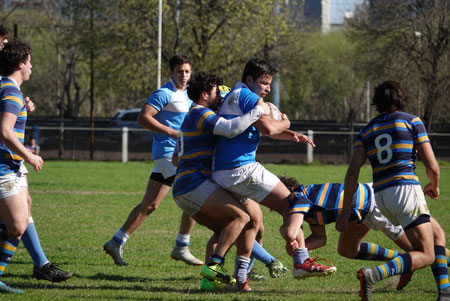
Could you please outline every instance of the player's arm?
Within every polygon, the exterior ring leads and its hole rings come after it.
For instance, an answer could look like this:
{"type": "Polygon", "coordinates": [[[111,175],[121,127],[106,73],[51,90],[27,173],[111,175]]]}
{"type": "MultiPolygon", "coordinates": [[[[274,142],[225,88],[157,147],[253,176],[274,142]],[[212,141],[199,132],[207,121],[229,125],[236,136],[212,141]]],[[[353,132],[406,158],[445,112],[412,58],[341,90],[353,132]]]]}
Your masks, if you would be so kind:
{"type": "Polygon", "coordinates": [[[0,115],[0,138],[3,143],[12,151],[20,156],[28,163],[32,165],[34,170],[38,171],[41,169],[43,162],[42,158],[40,156],[32,154],[18,139],[14,131],[14,126],[18,117],[15,114],[7,112],[2,112],[0,115]]]}
{"type": "Polygon", "coordinates": [[[428,178],[430,182],[424,187],[424,193],[434,199],[437,199],[439,195],[439,190],[440,170],[430,143],[426,141],[425,143],[419,144],[417,146],[419,158],[422,160],[426,169],[426,173],[428,178]]]}
{"type": "Polygon", "coordinates": [[[309,224],[311,230],[311,234],[305,239],[305,244],[307,249],[310,250],[319,248],[326,245],[327,239],[325,226],[321,225],[313,225],[309,224]]]}
{"type": "Polygon", "coordinates": [[[282,120],[275,120],[270,117],[271,116],[264,115],[253,124],[258,130],[261,134],[267,136],[271,137],[280,134],[285,130],[287,130],[290,126],[290,122],[286,115],[282,113],[282,120]]]}
{"type": "Polygon", "coordinates": [[[228,120],[222,117],[218,119],[214,127],[213,134],[223,136],[229,138],[233,138],[245,131],[245,130],[262,116],[269,114],[267,106],[263,106],[259,101],[258,104],[252,110],[245,114],[228,120]]]}
{"type": "Polygon", "coordinates": [[[336,221],[336,225],[335,226],[338,231],[343,232],[348,229],[348,224],[350,216],[350,212],[352,201],[353,195],[357,188],[357,183],[359,176],[360,169],[366,160],[366,155],[365,151],[363,147],[355,147],[351,159],[345,178],[344,187],[344,191],[343,208],[336,221]]]}
{"type": "Polygon", "coordinates": [[[174,166],[177,167],[178,167],[178,159],[179,161],[178,152],[178,141],[177,141],[174,151],[172,155],[171,161],[174,166]]]}
{"type": "Polygon", "coordinates": [[[315,147],[315,145],[313,141],[307,136],[301,133],[295,132],[291,130],[287,129],[288,130],[284,130],[282,133],[275,135],[271,136],[271,138],[279,140],[288,140],[296,142],[306,142],[315,147]]]}
{"type": "Polygon", "coordinates": [[[178,131],[162,124],[154,117],[159,111],[151,105],[146,103],[143,107],[139,115],[137,120],[139,125],[145,128],[155,132],[168,135],[175,139],[178,138],[178,131]]]}

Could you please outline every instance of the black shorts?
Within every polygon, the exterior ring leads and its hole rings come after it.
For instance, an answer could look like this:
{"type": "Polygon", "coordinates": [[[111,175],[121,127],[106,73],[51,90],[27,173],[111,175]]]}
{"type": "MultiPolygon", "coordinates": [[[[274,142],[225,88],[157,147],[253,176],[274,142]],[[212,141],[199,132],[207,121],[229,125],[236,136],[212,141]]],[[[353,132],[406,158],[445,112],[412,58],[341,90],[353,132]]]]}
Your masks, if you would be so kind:
{"type": "Polygon", "coordinates": [[[159,182],[163,184],[171,187],[173,184],[175,179],[175,175],[171,176],[167,178],[164,178],[162,174],[163,173],[160,173],[152,172],[150,178],[151,179],[155,181],[159,182]]]}

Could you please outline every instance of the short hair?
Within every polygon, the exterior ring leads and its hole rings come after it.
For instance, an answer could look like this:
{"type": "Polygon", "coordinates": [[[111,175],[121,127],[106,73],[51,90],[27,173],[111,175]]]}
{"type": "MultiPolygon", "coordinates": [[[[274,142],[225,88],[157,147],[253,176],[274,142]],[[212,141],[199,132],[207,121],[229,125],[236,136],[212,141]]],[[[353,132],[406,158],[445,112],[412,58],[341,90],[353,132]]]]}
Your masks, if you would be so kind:
{"type": "Polygon", "coordinates": [[[199,101],[200,96],[203,91],[209,93],[212,91],[213,87],[218,86],[223,84],[222,78],[210,73],[202,72],[196,72],[190,79],[187,86],[187,92],[190,99],[195,102],[199,101]]]}
{"type": "Polygon", "coordinates": [[[300,185],[300,184],[296,179],[291,177],[287,177],[283,175],[282,176],[278,176],[280,180],[288,189],[288,190],[292,192],[297,190],[297,189],[300,185]]]}
{"type": "Polygon", "coordinates": [[[31,50],[30,46],[26,43],[16,39],[14,41],[7,43],[4,47],[0,52],[0,75],[4,76],[8,76],[17,71],[20,63],[26,63],[29,55],[31,54],[31,50]]]}
{"type": "Polygon", "coordinates": [[[9,32],[3,25],[0,25],[0,38],[4,38],[8,36],[9,32]]]}
{"type": "Polygon", "coordinates": [[[172,56],[169,62],[169,66],[171,71],[175,71],[174,70],[177,65],[187,64],[191,65],[191,63],[189,59],[186,55],[179,54],[175,54],[177,55],[172,56]]]}
{"type": "Polygon", "coordinates": [[[246,79],[249,75],[251,76],[253,80],[255,80],[262,76],[267,75],[273,76],[279,71],[262,58],[254,57],[249,60],[245,66],[242,76],[242,82],[246,84],[246,79]]]}
{"type": "Polygon", "coordinates": [[[404,93],[399,83],[394,81],[387,81],[375,87],[374,91],[374,95],[372,101],[372,105],[376,106],[376,108],[379,113],[386,112],[391,113],[397,111],[403,111],[404,107],[407,102],[407,98],[404,93]]]}

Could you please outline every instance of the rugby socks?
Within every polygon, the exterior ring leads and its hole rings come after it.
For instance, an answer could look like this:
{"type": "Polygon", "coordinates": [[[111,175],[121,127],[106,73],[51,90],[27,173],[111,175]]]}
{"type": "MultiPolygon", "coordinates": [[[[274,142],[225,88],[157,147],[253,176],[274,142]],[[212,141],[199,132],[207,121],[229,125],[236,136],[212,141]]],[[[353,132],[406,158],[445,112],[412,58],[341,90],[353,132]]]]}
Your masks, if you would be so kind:
{"type": "Polygon", "coordinates": [[[182,234],[178,233],[176,240],[176,246],[181,247],[185,247],[189,245],[190,241],[190,234],[182,234]]]}
{"type": "Polygon", "coordinates": [[[308,249],[306,248],[297,248],[293,256],[294,265],[295,264],[303,264],[309,257],[308,249]]]}
{"type": "Polygon", "coordinates": [[[391,260],[380,266],[376,267],[380,273],[381,279],[384,279],[391,276],[409,272],[411,272],[411,268],[412,264],[411,257],[409,253],[403,253],[391,260]]]}
{"type": "Polygon", "coordinates": [[[2,276],[6,267],[10,261],[12,256],[13,256],[17,249],[18,244],[21,241],[15,238],[11,238],[13,239],[4,239],[0,240],[0,280],[2,276]]]}
{"type": "Polygon", "coordinates": [[[121,245],[124,245],[128,239],[129,237],[129,235],[121,228],[120,228],[113,237],[114,241],[115,241],[121,245]]]}
{"type": "Polygon", "coordinates": [[[241,256],[236,256],[235,261],[235,268],[234,275],[238,283],[245,283],[247,280],[247,270],[250,263],[250,258],[248,258],[241,256]]]}
{"type": "Polygon", "coordinates": [[[271,263],[271,262],[275,260],[275,257],[274,257],[269,253],[255,240],[252,251],[251,256],[251,258],[254,258],[262,262],[266,265],[271,263]]]}
{"type": "Polygon", "coordinates": [[[210,266],[218,264],[223,265],[224,265],[225,259],[225,258],[216,254],[213,254],[210,259],[210,260],[207,265],[210,266]]]}
{"type": "Polygon", "coordinates": [[[445,254],[447,262],[447,266],[449,266],[450,268],[450,252],[448,248],[445,248],[445,254]]]}
{"type": "Polygon", "coordinates": [[[26,249],[30,255],[33,261],[34,265],[38,268],[40,268],[49,262],[42,249],[38,235],[35,226],[33,218],[29,217],[28,221],[28,225],[24,233],[21,238],[22,241],[26,249]]]}
{"type": "Polygon", "coordinates": [[[384,248],[376,244],[372,243],[362,243],[361,242],[359,251],[355,259],[365,260],[384,261],[388,261],[396,257],[401,254],[399,252],[384,248]]]}
{"type": "Polygon", "coordinates": [[[436,246],[434,247],[435,253],[435,260],[431,267],[437,286],[438,290],[440,291],[450,286],[449,282],[448,271],[447,260],[446,255],[446,251],[449,251],[443,246],[436,246]]]}
{"type": "Polygon", "coordinates": [[[254,265],[256,259],[255,258],[251,258],[247,271],[248,274],[252,269],[254,265]]]}

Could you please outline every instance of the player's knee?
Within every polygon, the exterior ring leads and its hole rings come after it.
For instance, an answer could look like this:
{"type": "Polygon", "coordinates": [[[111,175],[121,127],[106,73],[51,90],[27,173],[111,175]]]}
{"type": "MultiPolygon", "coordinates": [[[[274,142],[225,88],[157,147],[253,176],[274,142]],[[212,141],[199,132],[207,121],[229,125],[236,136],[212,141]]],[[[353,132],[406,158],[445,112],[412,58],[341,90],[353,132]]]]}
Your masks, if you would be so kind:
{"type": "Polygon", "coordinates": [[[146,215],[150,215],[152,213],[158,208],[158,204],[150,203],[152,204],[150,204],[145,207],[144,212],[146,215]]]}
{"type": "Polygon", "coordinates": [[[15,238],[19,238],[22,236],[26,229],[26,223],[20,223],[22,224],[17,224],[11,227],[8,227],[6,233],[6,235],[8,239],[15,238]]]}
{"type": "Polygon", "coordinates": [[[352,250],[350,250],[339,245],[337,249],[337,251],[340,256],[352,259],[356,257],[357,253],[352,250]]]}
{"type": "Polygon", "coordinates": [[[249,215],[247,213],[243,212],[239,215],[239,217],[238,218],[243,225],[247,225],[251,220],[249,215]]]}

